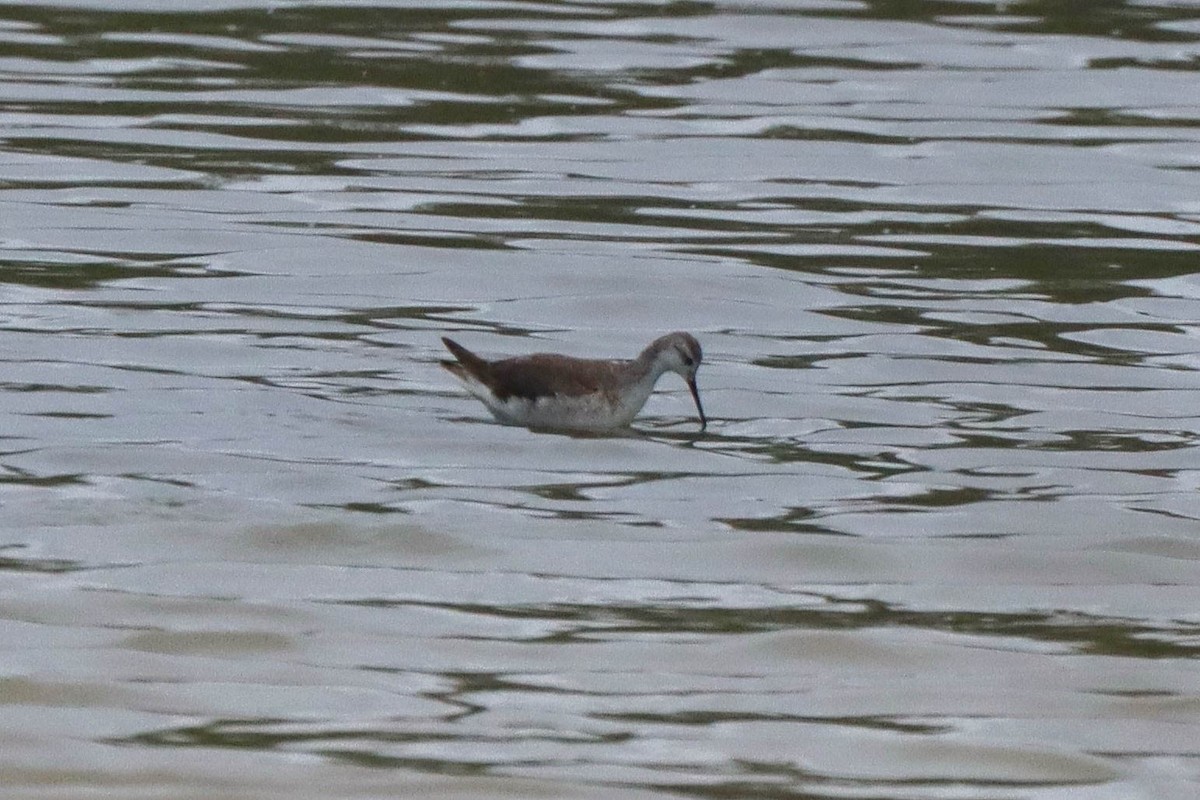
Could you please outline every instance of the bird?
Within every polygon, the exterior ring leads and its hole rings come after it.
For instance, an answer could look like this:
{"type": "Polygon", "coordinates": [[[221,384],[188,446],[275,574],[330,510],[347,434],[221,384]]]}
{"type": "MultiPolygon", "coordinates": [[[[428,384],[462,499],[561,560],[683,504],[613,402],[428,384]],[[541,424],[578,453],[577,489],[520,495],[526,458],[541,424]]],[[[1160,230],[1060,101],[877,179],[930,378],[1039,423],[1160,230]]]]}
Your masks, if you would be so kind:
{"type": "Polygon", "coordinates": [[[500,423],[538,429],[593,432],[613,431],[629,425],[647,401],[662,374],[673,371],[685,379],[699,414],[701,432],[706,429],[707,421],[696,384],[696,373],[702,361],[701,344],[688,332],[672,332],[653,340],[637,357],[627,360],[582,359],[559,354],[541,353],[487,361],[446,336],[441,339],[455,360],[442,360],[439,364],[460,380],[470,394],[480,399],[500,423]]]}

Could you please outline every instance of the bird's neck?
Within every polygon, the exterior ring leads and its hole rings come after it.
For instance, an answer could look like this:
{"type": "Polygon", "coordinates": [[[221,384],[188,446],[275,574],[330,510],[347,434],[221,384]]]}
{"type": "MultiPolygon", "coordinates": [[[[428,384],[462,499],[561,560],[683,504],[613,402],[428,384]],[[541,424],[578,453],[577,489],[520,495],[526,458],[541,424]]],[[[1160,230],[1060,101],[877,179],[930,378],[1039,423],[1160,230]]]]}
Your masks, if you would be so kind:
{"type": "Polygon", "coordinates": [[[625,382],[632,385],[644,386],[648,394],[660,377],[669,369],[661,355],[663,351],[652,346],[642,352],[638,357],[627,363],[625,382]]]}

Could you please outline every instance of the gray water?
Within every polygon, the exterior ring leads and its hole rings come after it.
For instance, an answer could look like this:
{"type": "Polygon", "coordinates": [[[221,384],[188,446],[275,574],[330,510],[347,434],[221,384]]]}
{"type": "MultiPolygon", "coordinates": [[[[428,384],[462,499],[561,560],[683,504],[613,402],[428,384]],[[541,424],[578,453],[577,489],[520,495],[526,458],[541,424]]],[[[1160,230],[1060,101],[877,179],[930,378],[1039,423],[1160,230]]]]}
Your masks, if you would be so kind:
{"type": "Polygon", "coordinates": [[[247,0],[0,2],[0,780],[5,798],[978,798],[1191,800],[1200,790],[1200,18],[1193,2],[504,2],[267,3],[247,0]],[[668,374],[628,435],[580,438],[500,426],[438,366],[445,334],[488,356],[544,351],[623,358],[674,329],[693,331],[706,349],[699,385],[712,422],[701,434],[684,383],[668,374]]]}

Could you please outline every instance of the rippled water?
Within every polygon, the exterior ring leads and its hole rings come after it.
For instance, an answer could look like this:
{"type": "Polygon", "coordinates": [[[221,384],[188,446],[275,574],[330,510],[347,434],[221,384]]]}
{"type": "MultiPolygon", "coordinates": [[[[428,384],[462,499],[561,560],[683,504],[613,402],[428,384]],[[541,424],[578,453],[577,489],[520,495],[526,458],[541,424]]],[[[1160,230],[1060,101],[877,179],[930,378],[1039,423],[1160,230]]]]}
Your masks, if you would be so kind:
{"type": "Polygon", "coordinates": [[[1102,798],[1194,798],[1200,785],[1200,30],[1192,2],[1119,2],[373,3],[50,0],[0,4],[0,760],[6,797],[1102,798]],[[499,426],[437,366],[444,333],[489,356],[542,350],[625,357],[672,329],[692,330],[706,347],[699,383],[712,424],[700,435],[683,382],[668,375],[628,436],[570,437],[499,426]]]}

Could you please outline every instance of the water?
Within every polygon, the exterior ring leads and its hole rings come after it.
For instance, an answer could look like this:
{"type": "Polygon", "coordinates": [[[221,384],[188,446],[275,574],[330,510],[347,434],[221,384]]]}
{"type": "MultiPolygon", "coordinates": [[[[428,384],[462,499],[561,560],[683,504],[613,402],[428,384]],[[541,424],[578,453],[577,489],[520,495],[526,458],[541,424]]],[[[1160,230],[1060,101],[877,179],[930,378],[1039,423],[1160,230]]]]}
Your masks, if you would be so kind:
{"type": "Polygon", "coordinates": [[[1035,798],[1194,798],[1200,781],[1200,412],[1199,27],[1189,2],[1054,4],[797,2],[725,4],[91,2],[0,3],[0,768],[7,797],[1035,798]],[[629,436],[572,437],[500,427],[439,368],[441,334],[495,356],[540,350],[625,357],[672,329],[692,330],[706,347],[699,385],[712,423],[701,435],[684,384],[668,375],[629,436]]]}

